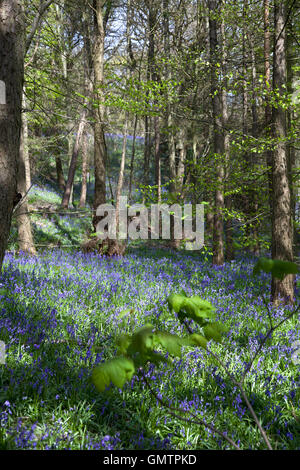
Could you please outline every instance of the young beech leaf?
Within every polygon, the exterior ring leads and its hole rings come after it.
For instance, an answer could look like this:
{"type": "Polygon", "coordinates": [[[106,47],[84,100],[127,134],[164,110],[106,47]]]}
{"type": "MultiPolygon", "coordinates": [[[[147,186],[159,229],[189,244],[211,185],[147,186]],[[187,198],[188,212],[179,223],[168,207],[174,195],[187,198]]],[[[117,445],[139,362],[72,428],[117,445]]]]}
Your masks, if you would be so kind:
{"type": "Polygon", "coordinates": [[[267,273],[271,273],[274,277],[283,280],[286,275],[291,274],[298,274],[299,270],[296,264],[290,261],[276,260],[269,259],[262,257],[264,258],[260,258],[254,267],[253,272],[254,275],[258,274],[261,270],[267,273]]]}
{"type": "Polygon", "coordinates": [[[149,351],[147,355],[148,356],[144,356],[144,365],[148,362],[150,362],[158,366],[163,362],[166,363],[168,362],[167,358],[166,358],[162,355],[161,354],[150,351],[149,351]]]}
{"type": "Polygon", "coordinates": [[[253,269],[253,275],[257,275],[261,270],[268,273],[271,272],[273,265],[273,260],[267,258],[261,257],[255,265],[253,269]]]}
{"type": "Polygon", "coordinates": [[[182,340],[183,339],[179,337],[170,333],[166,332],[156,331],[155,336],[158,342],[171,354],[178,357],[181,357],[182,340]]]}
{"type": "Polygon", "coordinates": [[[211,322],[210,325],[217,331],[221,334],[226,332],[227,330],[228,332],[228,328],[224,325],[218,322],[211,322]]]}
{"type": "Polygon", "coordinates": [[[205,318],[212,318],[213,314],[213,313],[216,309],[216,308],[212,306],[210,302],[207,301],[202,299],[198,296],[193,296],[189,299],[197,306],[199,312],[201,312],[205,318]]]}
{"type": "Polygon", "coordinates": [[[177,314],[179,312],[184,301],[186,297],[184,295],[178,294],[171,294],[168,298],[167,300],[170,311],[174,310],[177,314]]]}
{"type": "Polygon", "coordinates": [[[154,332],[153,334],[154,326],[147,324],[132,335],[131,339],[131,343],[128,348],[127,351],[129,355],[133,354],[137,352],[143,354],[150,350],[152,350],[154,346],[154,332]]]}
{"type": "Polygon", "coordinates": [[[203,328],[204,335],[207,339],[208,340],[212,339],[217,342],[221,342],[221,337],[220,330],[219,332],[215,325],[211,324],[209,324],[204,327],[203,328]]]}
{"type": "Polygon", "coordinates": [[[215,309],[209,302],[204,300],[197,296],[193,296],[193,297],[185,299],[181,307],[178,317],[180,321],[187,317],[192,319],[196,322],[201,326],[205,325],[205,320],[212,318],[214,313],[215,309]]]}
{"type": "Polygon", "coordinates": [[[94,384],[98,391],[103,392],[108,385],[112,382],[116,386],[119,388],[123,387],[126,381],[131,380],[132,377],[135,371],[134,363],[131,359],[123,357],[118,357],[107,362],[99,365],[93,370],[92,375],[92,380],[94,384]]]}
{"type": "Polygon", "coordinates": [[[127,353],[128,348],[131,343],[131,337],[125,333],[117,338],[118,352],[119,354],[126,355],[127,353]]]}
{"type": "Polygon", "coordinates": [[[183,343],[187,346],[199,346],[205,349],[206,349],[208,340],[203,336],[199,334],[195,333],[193,333],[193,334],[186,338],[185,339],[185,343],[183,343]]]}
{"type": "Polygon", "coordinates": [[[297,274],[299,270],[298,271],[298,267],[295,263],[287,261],[279,260],[273,260],[272,275],[277,278],[281,280],[283,280],[286,275],[291,274],[297,274]]]}

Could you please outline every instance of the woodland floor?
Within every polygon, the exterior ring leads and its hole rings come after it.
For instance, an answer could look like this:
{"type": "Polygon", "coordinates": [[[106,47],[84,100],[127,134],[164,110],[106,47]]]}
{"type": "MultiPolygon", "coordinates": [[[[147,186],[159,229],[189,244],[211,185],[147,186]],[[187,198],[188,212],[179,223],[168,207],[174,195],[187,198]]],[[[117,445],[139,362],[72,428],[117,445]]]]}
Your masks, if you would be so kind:
{"type": "MultiPolygon", "coordinates": [[[[125,257],[106,258],[63,247],[63,241],[68,233],[69,245],[81,242],[85,221],[75,223],[71,218],[45,215],[36,219],[35,230],[41,230],[39,242],[48,244],[52,235],[53,246],[61,236],[61,249],[40,249],[38,256],[30,257],[13,253],[13,233],[11,241],[11,251],[6,254],[0,285],[1,314],[0,319],[0,339],[6,343],[6,364],[0,366],[0,449],[230,449],[228,443],[202,426],[181,421],[164,410],[137,376],[121,390],[113,386],[109,392],[98,393],[91,381],[91,372],[96,365],[115,356],[117,336],[121,333],[130,333],[149,322],[157,328],[181,335],[186,334],[175,315],[169,312],[167,298],[171,293],[183,290],[189,295],[199,295],[216,306],[216,319],[226,327],[222,343],[209,343],[213,352],[217,353],[235,377],[239,375],[258,347],[269,322],[262,295],[269,298],[270,275],[251,276],[255,259],[242,257],[221,267],[212,267],[210,260],[203,255],[184,251],[176,252],[150,247],[130,248],[125,257]]],[[[171,358],[171,363],[147,369],[147,376],[152,388],[169,406],[192,412],[232,438],[243,449],[264,449],[265,444],[236,387],[210,354],[199,348],[185,348],[181,358],[171,358]]],[[[296,316],[280,327],[266,343],[246,379],[246,391],[274,449],[300,449],[300,368],[292,362],[293,343],[300,339],[300,318],[296,316]]],[[[274,309],[269,306],[275,325],[288,313],[290,307],[274,309]]],[[[50,206],[58,203],[54,192],[36,187],[36,199],[43,190],[44,203],[46,194],[50,206]]]]}

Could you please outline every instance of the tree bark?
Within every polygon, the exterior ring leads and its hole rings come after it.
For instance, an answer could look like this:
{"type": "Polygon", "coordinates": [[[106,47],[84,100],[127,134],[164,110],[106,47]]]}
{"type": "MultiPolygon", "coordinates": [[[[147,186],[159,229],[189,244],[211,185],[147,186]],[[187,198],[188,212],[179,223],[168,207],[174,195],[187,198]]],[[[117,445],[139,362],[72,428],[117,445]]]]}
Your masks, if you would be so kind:
{"type": "MultiPolygon", "coordinates": [[[[273,134],[276,144],[273,154],[272,176],[273,188],[273,213],[272,236],[272,258],[288,261],[293,261],[292,232],[291,209],[291,198],[288,174],[286,140],[286,113],[280,102],[272,108],[273,134]]],[[[274,39],[273,72],[273,90],[279,93],[279,100],[282,100],[286,87],[286,61],[285,38],[286,34],[285,27],[285,3],[281,1],[276,0],[274,12],[274,31],[275,35],[274,39]]],[[[276,305],[283,299],[291,303],[294,302],[294,275],[287,275],[283,281],[272,277],[271,295],[273,303],[276,305]]]]}
{"type": "MultiPolygon", "coordinates": [[[[269,0],[264,0],[264,68],[266,97],[265,110],[265,134],[267,138],[271,138],[271,129],[270,129],[272,118],[272,109],[270,103],[271,82],[270,65],[270,19],[269,21],[270,11],[269,0]]],[[[273,158],[272,153],[268,148],[265,153],[267,165],[268,165],[268,178],[269,200],[271,223],[273,226],[273,191],[272,170],[272,166],[273,158]]]]}
{"type": "Polygon", "coordinates": [[[124,128],[122,152],[120,168],[118,181],[116,193],[116,221],[117,237],[119,233],[119,220],[120,200],[121,194],[123,186],[124,176],[125,167],[126,155],[127,141],[128,125],[129,115],[127,111],[126,114],[124,128]]]}
{"type": "Polygon", "coordinates": [[[86,110],[84,110],[81,115],[74,147],[69,168],[68,177],[64,194],[62,200],[62,205],[61,203],[63,209],[67,209],[69,205],[71,195],[71,191],[73,186],[76,168],[77,161],[82,137],[85,125],[86,125],[86,110]]]}
{"type": "Polygon", "coordinates": [[[82,176],[81,193],[80,197],[79,208],[84,208],[86,204],[87,186],[87,177],[89,164],[88,151],[88,145],[87,134],[86,130],[85,130],[82,137],[82,176]]]}
{"type": "Polygon", "coordinates": [[[224,167],[222,159],[224,152],[224,137],[222,134],[222,122],[221,118],[222,114],[221,95],[218,85],[217,75],[218,51],[219,47],[217,33],[217,23],[215,16],[219,8],[219,3],[215,0],[209,0],[209,10],[210,16],[209,20],[210,40],[210,54],[211,76],[212,113],[213,114],[214,136],[213,140],[214,144],[214,148],[216,171],[215,209],[214,220],[213,247],[213,264],[218,265],[224,264],[223,220],[224,200],[224,191],[223,187],[224,179],[224,167]]]}
{"type": "Polygon", "coordinates": [[[55,158],[56,164],[57,181],[59,188],[63,191],[65,191],[65,188],[66,184],[63,172],[62,162],[60,156],[56,156],[55,158]]]}
{"type": "Polygon", "coordinates": [[[161,167],[160,136],[160,130],[159,117],[155,115],[154,119],[154,123],[155,143],[155,181],[157,188],[157,201],[159,205],[161,202],[161,167]]]}
{"type": "MultiPolygon", "coordinates": [[[[293,251],[296,256],[297,252],[295,242],[297,238],[296,233],[294,222],[296,217],[296,201],[297,199],[296,194],[297,188],[294,184],[294,174],[296,163],[296,151],[294,142],[289,142],[287,149],[288,151],[288,173],[291,196],[291,216],[293,223],[293,251]]],[[[288,33],[287,38],[287,52],[286,56],[287,62],[287,89],[290,96],[293,92],[293,78],[294,73],[293,68],[293,62],[296,58],[293,52],[293,46],[292,35],[288,33]]],[[[296,118],[293,108],[290,108],[287,113],[287,124],[288,132],[292,131],[292,123],[296,118]]]]}
{"type": "Polygon", "coordinates": [[[24,68],[24,52],[25,28],[22,2],[19,0],[0,0],[0,80],[5,84],[6,94],[5,104],[0,104],[0,218],[1,222],[0,227],[0,269],[1,269],[5,251],[7,245],[11,223],[11,219],[14,206],[19,198],[17,191],[17,174],[20,145],[22,99],[24,68]]]}
{"type": "MultiPolygon", "coordinates": [[[[227,182],[230,177],[229,169],[230,157],[230,139],[229,134],[227,130],[228,120],[227,88],[227,81],[226,78],[222,87],[221,98],[222,119],[224,146],[225,167],[224,174],[224,182],[227,182]]],[[[234,259],[234,251],[233,230],[232,217],[230,213],[232,209],[232,199],[230,195],[225,198],[224,196],[224,206],[228,209],[229,215],[227,213],[226,228],[226,233],[225,258],[228,262],[234,259]]],[[[223,18],[221,24],[221,33],[222,55],[222,72],[224,78],[227,74],[227,55],[225,31],[225,23],[223,18]]],[[[244,106],[244,100],[243,103],[244,106]]]]}
{"type": "MultiPolygon", "coordinates": [[[[57,38],[60,55],[61,64],[60,62],[58,66],[62,67],[63,76],[66,82],[68,78],[68,58],[64,42],[63,19],[63,10],[61,5],[55,3],[56,14],[57,34],[57,38]]],[[[59,187],[64,193],[66,188],[66,183],[63,170],[63,166],[61,158],[58,154],[55,158],[56,164],[57,182],[59,187]]],[[[71,134],[72,130],[72,124],[70,121],[67,126],[68,132],[67,141],[68,139],[68,147],[69,163],[70,163],[72,152],[72,147],[73,139],[71,134]]],[[[69,104],[65,101],[65,105],[68,113],[69,104]]],[[[57,148],[53,150],[57,152],[57,148]]]]}
{"type": "MultiPolygon", "coordinates": [[[[156,2],[152,1],[148,3],[148,16],[149,38],[148,58],[150,74],[150,79],[154,82],[159,82],[159,78],[157,70],[157,66],[155,60],[155,36],[158,10],[156,2]]],[[[161,168],[160,145],[160,120],[159,115],[155,115],[153,119],[154,125],[154,153],[155,175],[155,183],[157,187],[157,200],[159,204],[161,200],[161,168]]],[[[155,100],[154,106],[155,108],[157,104],[157,100],[155,100]]]]}
{"type": "Polygon", "coordinates": [[[145,185],[149,185],[150,162],[151,152],[151,119],[149,116],[145,116],[144,123],[145,128],[144,137],[144,159],[143,178],[143,182],[145,185]]]}
{"type": "MultiPolygon", "coordinates": [[[[27,117],[26,112],[22,112],[22,123],[23,145],[23,149],[24,161],[25,169],[26,187],[26,191],[29,191],[31,187],[31,176],[30,161],[28,145],[28,121],[27,117]]],[[[24,91],[23,93],[23,109],[27,108],[26,107],[26,97],[24,91]]]]}
{"type": "MultiPolygon", "coordinates": [[[[242,36],[243,62],[242,66],[243,70],[243,105],[242,122],[243,132],[244,138],[248,133],[248,124],[247,120],[248,110],[248,103],[247,80],[247,62],[246,39],[246,28],[247,14],[248,4],[247,0],[244,0],[243,5],[243,21],[242,36]]],[[[244,156],[247,158],[247,155],[244,156]]]]}
{"type": "MultiPolygon", "coordinates": [[[[256,70],[255,55],[254,46],[252,37],[250,41],[251,45],[251,54],[252,76],[252,105],[251,109],[252,115],[252,136],[257,139],[258,133],[258,122],[257,101],[256,88],[257,84],[256,75],[256,70]]],[[[255,218],[258,214],[259,206],[259,196],[255,181],[253,181],[251,191],[251,216],[255,218]]],[[[260,252],[259,233],[259,227],[260,223],[257,219],[253,221],[253,227],[252,231],[253,237],[253,251],[254,255],[259,256],[260,252]]],[[[252,166],[258,163],[256,154],[252,154],[251,162],[252,166]]]]}
{"type": "MultiPolygon", "coordinates": [[[[95,180],[94,203],[94,210],[96,211],[98,207],[106,202],[106,167],[107,151],[104,130],[104,115],[103,94],[104,72],[104,44],[105,34],[103,12],[104,0],[94,0],[94,17],[95,29],[94,52],[94,97],[97,102],[97,106],[95,108],[94,117],[95,121],[94,126],[94,162],[95,180]]],[[[93,223],[95,231],[99,219],[95,212],[93,219],[93,223]]]]}
{"type": "Polygon", "coordinates": [[[138,115],[135,115],[134,124],[133,134],[132,147],[131,158],[130,165],[130,169],[129,188],[129,192],[128,197],[130,203],[132,199],[132,190],[133,174],[134,166],[135,154],[136,138],[138,119],[138,115]]]}
{"type": "Polygon", "coordinates": [[[18,230],[18,237],[19,251],[32,255],[36,255],[36,252],[33,238],[27,198],[26,170],[25,163],[25,155],[24,157],[25,150],[24,127],[22,127],[21,133],[20,144],[20,148],[18,161],[17,182],[17,189],[18,193],[22,195],[23,199],[19,206],[17,207],[15,212],[18,230]]]}

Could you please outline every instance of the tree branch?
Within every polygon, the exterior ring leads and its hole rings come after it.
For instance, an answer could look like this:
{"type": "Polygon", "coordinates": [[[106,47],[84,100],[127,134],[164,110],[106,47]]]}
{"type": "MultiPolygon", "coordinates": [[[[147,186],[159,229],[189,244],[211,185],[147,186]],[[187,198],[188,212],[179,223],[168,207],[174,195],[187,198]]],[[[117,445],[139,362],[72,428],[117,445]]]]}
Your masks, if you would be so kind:
{"type": "Polygon", "coordinates": [[[26,39],[24,55],[26,55],[28,51],[33,39],[36,32],[41,22],[42,18],[44,14],[48,8],[54,1],[55,0],[47,0],[43,1],[41,0],[40,7],[38,13],[35,18],[32,25],[31,30],[26,39]]]}

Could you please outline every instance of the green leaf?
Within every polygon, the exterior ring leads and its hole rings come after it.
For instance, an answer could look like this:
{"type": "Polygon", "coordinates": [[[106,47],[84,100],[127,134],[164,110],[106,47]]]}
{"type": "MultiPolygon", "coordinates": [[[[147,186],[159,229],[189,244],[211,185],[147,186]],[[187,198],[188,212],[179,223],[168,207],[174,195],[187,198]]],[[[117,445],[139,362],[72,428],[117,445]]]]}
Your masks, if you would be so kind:
{"type": "Polygon", "coordinates": [[[271,272],[273,265],[273,260],[262,257],[263,258],[260,258],[254,267],[253,271],[253,275],[257,275],[260,271],[263,271],[268,273],[271,272]]]}
{"type": "Polygon", "coordinates": [[[211,303],[207,301],[202,299],[198,296],[192,296],[190,299],[197,307],[206,317],[207,318],[212,318],[213,313],[216,309],[217,308],[213,307],[211,303]]]}
{"type": "Polygon", "coordinates": [[[292,262],[280,260],[273,260],[273,266],[272,271],[271,271],[273,276],[281,280],[283,280],[286,275],[291,274],[297,274],[299,270],[296,264],[292,262]]]}
{"type": "Polygon", "coordinates": [[[92,375],[92,380],[94,384],[98,391],[103,392],[107,386],[109,386],[111,382],[119,388],[122,388],[126,382],[131,379],[135,371],[134,363],[131,359],[123,357],[119,357],[111,360],[105,363],[98,366],[93,370],[92,375]]]}
{"type": "Polygon", "coordinates": [[[131,339],[131,343],[128,348],[127,351],[129,355],[133,354],[137,352],[144,354],[149,350],[153,350],[154,346],[154,335],[153,331],[154,329],[153,325],[147,324],[132,335],[131,339]]]}
{"type": "Polygon", "coordinates": [[[257,275],[261,271],[269,273],[270,271],[273,277],[283,280],[286,275],[291,274],[298,274],[299,270],[296,264],[292,262],[280,260],[275,260],[264,258],[260,258],[254,267],[253,271],[253,275],[257,275]]]}
{"type": "Polygon", "coordinates": [[[186,297],[180,294],[171,294],[168,298],[167,300],[170,311],[174,310],[176,313],[180,313],[179,312],[183,303],[186,297]]]}
{"type": "Polygon", "coordinates": [[[202,299],[198,296],[194,296],[189,298],[184,299],[178,317],[182,321],[186,317],[191,318],[201,326],[205,325],[205,320],[213,317],[213,314],[216,309],[212,306],[209,302],[202,299]]]}
{"type": "Polygon", "coordinates": [[[181,357],[182,339],[176,335],[170,334],[172,333],[157,331],[159,332],[156,332],[155,336],[158,342],[171,354],[178,357],[181,357]]]}
{"type": "Polygon", "coordinates": [[[154,364],[158,366],[163,362],[163,363],[167,363],[168,362],[167,358],[162,355],[161,354],[150,351],[147,355],[147,356],[144,357],[145,363],[149,361],[154,364]]]}
{"type": "Polygon", "coordinates": [[[203,328],[204,335],[207,340],[213,339],[213,340],[217,342],[221,342],[221,334],[217,324],[216,323],[212,323],[210,324],[209,324],[204,327],[203,328]]]}
{"type": "Polygon", "coordinates": [[[124,355],[128,354],[127,353],[128,348],[131,343],[131,336],[127,335],[128,334],[123,334],[117,338],[118,353],[124,355]]]}
{"type": "Polygon", "coordinates": [[[208,340],[203,336],[199,334],[195,333],[193,333],[193,334],[186,338],[185,339],[185,343],[183,343],[187,346],[199,346],[205,349],[206,349],[208,340]]]}

